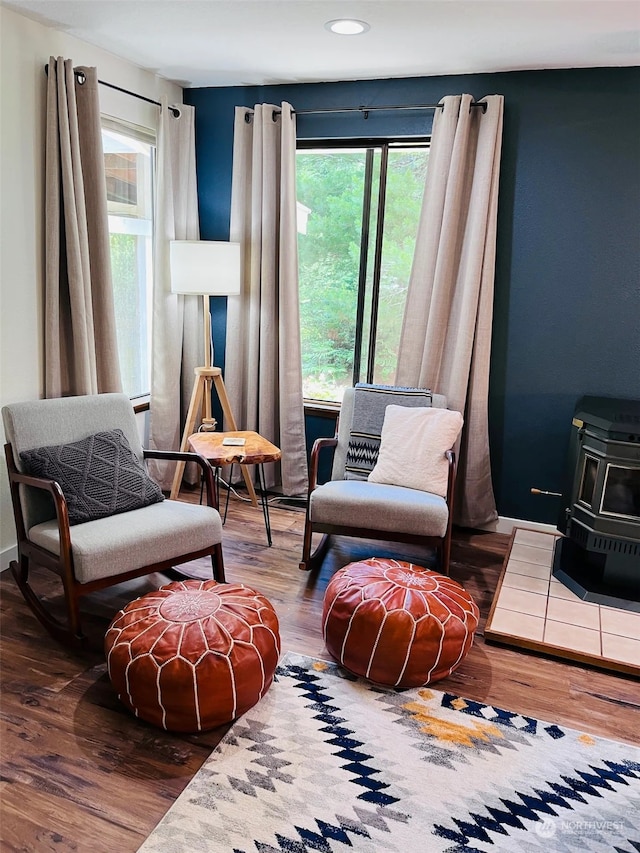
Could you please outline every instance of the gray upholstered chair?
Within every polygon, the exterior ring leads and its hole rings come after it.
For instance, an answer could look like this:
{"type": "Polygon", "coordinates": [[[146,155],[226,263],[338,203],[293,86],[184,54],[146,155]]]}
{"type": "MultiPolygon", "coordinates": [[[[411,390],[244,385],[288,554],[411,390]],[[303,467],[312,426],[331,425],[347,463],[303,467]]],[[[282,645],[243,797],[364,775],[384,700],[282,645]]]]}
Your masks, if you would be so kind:
{"type": "MultiPolygon", "coordinates": [[[[439,569],[446,575],[449,569],[455,475],[455,455],[452,449],[444,452],[448,465],[447,493],[444,497],[414,488],[370,482],[367,478],[367,458],[371,451],[357,440],[362,435],[357,412],[359,386],[345,390],[335,437],[315,440],[310,461],[308,502],[300,569],[317,569],[325,553],[331,534],[424,545],[435,549],[439,557],[439,569]],[[334,448],[331,479],[322,485],[317,484],[320,453],[326,448],[334,448]],[[312,554],[312,537],[315,532],[325,534],[312,554]]],[[[377,423],[375,417],[367,432],[378,445],[386,404],[446,408],[445,396],[422,391],[427,397],[402,400],[403,389],[389,389],[379,391],[377,423]]],[[[369,386],[368,392],[376,394],[376,386],[369,386]]],[[[376,459],[369,459],[369,469],[376,459]]]]}
{"type": "Polygon", "coordinates": [[[211,556],[214,578],[224,582],[221,520],[217,510],[212,471],[207,462],[197,454],[143,450],[131,401],[124,394],[99,395],[32,401],[5,406],[2,411],[7,442],[5,449],[17,535],[18,560],[11,563],[12,572],[28,604],[48,631],[62,642],[82,642],[84,638],[80,625],[79,598],[86,594],[151,572],[162,572],[199,557],[211,556]],[[143,459],[193,460],[202,467],[207,489],[207,506],[163,499],[159,487],[147,476],[143,459]],[[55,617],[36,594],[28,579],[31,566],[43,566],[61,576],[67,611],[67,624],[55,617]],[[67,494],[51,476],[51,470],[60,470],[67,494]],[[44,466],[41,476],[28,475],[35,461],[44,466]],[[104,444],[94,443],[99,433],[104,444]],[[56,453],[53,469],[49,457],[56,453]],[[83,496],[76,507],[76,494],[83,496]],[[123,506],[138,506],[123,512],[123,506]]]}

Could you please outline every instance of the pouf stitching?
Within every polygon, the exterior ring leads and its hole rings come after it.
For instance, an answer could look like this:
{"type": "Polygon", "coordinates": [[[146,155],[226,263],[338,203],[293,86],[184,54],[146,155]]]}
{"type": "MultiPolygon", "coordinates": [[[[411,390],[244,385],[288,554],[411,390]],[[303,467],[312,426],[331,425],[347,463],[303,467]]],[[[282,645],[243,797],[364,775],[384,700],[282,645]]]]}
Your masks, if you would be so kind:
{"type": "MultiPolygon", "coordinates": [[[[401,681],[404,676],[405,671],[409,661],[412,645],[414,639],[416,634],[417,624],[414,619],[413,632],[408,646],[403,665],[398,678],[394,685],[397,686],[401,681]]],[[[374,655],[372,654],[368,667],[368,671],[370,671],[373,661],[374,655]]]]}
{"type": "MultiPolygon", "coordinates": [[[[197,732],[210,723],[201,716],[206,696],[200,692],[205,684],[199,676],[198,667],[209,657],[221,666],[220,674],[227,686],[229,720],[248,709],[247,702],[250,695],[262,696],[272,680],[268,675],[266,654],[275,653],[274,667],[280,652],[280,641],[275,611],[264,595],[242,584],[220,585],[223,596],[220,605],[209,613],[197,611],[196,601],[193,618],[186,618],[180,626],[182,601],[177,601],[177,611],[162,613],[161,609],[172,594],[184,592],[212,592],[218,585],[210,582],[201,582],[200,590],[194,583],[179,582],[143,596],[119,612],[108,629],[109,641],[107,660],[110,677],[114,666],[119,666],[123,697],[134,716],[162,725],[166,730],[170,713],[175,716],[177,707],[168,708],[164,700],[172,696],[162,675],[165,668],[179,663],[183,668],[182,683],[195,702],[191,710],[197,732]],[[155,698],[156,720],[148,719],[148,710],[141,716],[139,702],[139,685],[132,684],[133,664],[144,665],[147,657],[156,671],[147,673],[147,686],[155,698]],[[253,682],[248,694],[246,683],[242,691],[242,709],[238,704],[240,700],[238,677],[241,671],[246,679],[247,658],[243,665],[233,653],[243,649],[250,651],[253,682]],[[153,632],[153,642],[145,648],[143,638],[149,632],[153,632]],[[135,634],[136,626],[150,618],[150,624],[135,634]],[[131,621],[115,626],[118,619],[131,617],[131,621]],[[132,639],[121,639],[124,633],[134,631],[132,639]],[[214,633],[209,635],[206,625],[212,625],[214,633]],[[199,654],[197,658],[185,656],[194,651],[199,654]],[[162,646],[168,631],[171,637],[166,638],[167,650],[162,646]],[[224,648],[214,647],[219,640],[224,648]],[[171,656],[160,662],[168,651],[171,656]],[[212,584],[209,588],[202,589],[203,584],[212,584]],[[240,637],[233,636],[237,632],[244,635],[240,637]],[[114,656],[116,649],[120,664],[114,656]],[[215,617],[219,610],[222,618],[215,617]]],[[[183,610],[188,616],[191,606],[187,599],[183,610]]]]}
{"type": "MultiPolygon", "coordinates": [[[[162,710],[162,726],[166,727],[167,711],[162,701],[162,692],[160,686],[160,676],[162,669],[172,663],[176,658],[180,658],[192,669],[195,699],[199,700],[199,695],[196,676],[196,665],[200,662],[209,654],[216,655],[224,660],[232,676],[231,681],[233,688],[233,709],[234,717],[237,706],[237,694],[235,676],[230,665],[229,657],[221,652],[211,649],[208,644],[208,639],[199,623],[199,628],[207,647],[196,661],[192,662],[179,654],[159,665],[156,680],[156,684],[159,706],[162,710]]],[[[131,642],[129,641],[124,644],[128,648],[131,659],[125,670],[126,685],[130,703],[133,707],[133,695],[130,689],[129,674],[129,667],[141,656],[131,657],[131,642]]],[[[145,655],[149,654],[163,637],[166,632],[170,630],[171,625],[167,625],[166,629],[161,633],[145,655]]],[[[195,702],[196,717],[199,731],[201,726],[199,701],[195,702]]],[[[260,658],[260,666],[262,678],[262,688],[264,688],[265,679],[263,662],[260,658]]],[[[231,641],[230,651],[236,643],[233,637],[225,630],[231,641]]],[[[181,627],[180,645],[184,637],[185,627],[181,627]]],[[[148,630],[153,629],[152,625],[135,638],[137,639],[148,630]]],[[[244,625],[253,633],[252,628],[245,620],[244,625]]],[[[135,716],[140,717],[136,706],[134,710],[135,716]]],[[[120,635],[124,629],[119,629],[120,635]]],[[[250,642],[244,645],[251,646],[250,642]]],[[[275,635],[270,631],[274,639],[275,635]]],[[[191,621],[199,621],[195,619],[191,621]]]]}
{"type": "MultiPolygon", "coordinates": [[[[158,696],[158,703],[163,712],[163,727],[166,722],[166,709],[161,701],[160,676],[161,670],[178,658],[182,659],[192,670],[195,696],[199,698],[196,675],[196,667],[207,655],[212,654],[224,660],[230,672],[234,699],[233,712],[237,707],[237,695],[235,674],[232,670],[230,665],[229,656],[219,651],[209,647],[207,638],[200,624],[199,629],[207,646],[200,657],[193,662],[188,660],[180,654],[158,666],[158,673],[156,679],[156,685],[158,696]]],[[[127,692],[131,704],[133,705],[133,698],[129,682],[129,667],[141,656],[131,657],[131,641],[124,644],[128,649],[131,658],[126,668],[125,673],[127,692]]],[[[253,643],[237,640],[225,629],[225,633],[230,637],[230,653],[235,645],[253,648],[253,643]]],[[[266,680],[264,666],[264,661],[260,657],[259,662],[261,674],[261,689],[263,689],[266,680]]],[[[149,653],[172,626],[168,625],[150,648],[149,653]]],[[[196,716],[200,728],[200,722],[199,703],[196,702],[196,716]]],[[[278,638],[268,626],[264,627],[278,643],[278,638]]],[[[253,626],[241,619],[252,635],[253,636],[253,626]]],[[[180,644],[184,638],[185,626],[181,629],[180,644]]],[[[268,609],[264,606],[257,613],[268,609]]],[[[139,716],[137,708],[134,715],[139,716]]],[[[150,630],[154,626],[150,626],[145,630],[150,630]]],[[[117,633],[121,634],[123,629],[117,633]]]]}

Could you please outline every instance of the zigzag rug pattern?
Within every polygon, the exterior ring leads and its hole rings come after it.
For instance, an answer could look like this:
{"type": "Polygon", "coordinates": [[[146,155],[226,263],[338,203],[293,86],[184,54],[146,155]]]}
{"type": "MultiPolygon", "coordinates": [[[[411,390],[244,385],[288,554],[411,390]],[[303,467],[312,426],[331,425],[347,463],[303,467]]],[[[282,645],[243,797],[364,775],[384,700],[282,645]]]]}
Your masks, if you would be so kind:
{"type": "Polygon", "coordinates": [[[427,688],[399,691],[378,687],[349,674],[336,665],[288,652],[280,662],[273,686],[260,703],[239,719],[146,841],[138,853],[319,853],[408,853],[414,849],[434,853],[545,851],[614,851],[618,853],[640,853],[640,749],[427,688]]]}

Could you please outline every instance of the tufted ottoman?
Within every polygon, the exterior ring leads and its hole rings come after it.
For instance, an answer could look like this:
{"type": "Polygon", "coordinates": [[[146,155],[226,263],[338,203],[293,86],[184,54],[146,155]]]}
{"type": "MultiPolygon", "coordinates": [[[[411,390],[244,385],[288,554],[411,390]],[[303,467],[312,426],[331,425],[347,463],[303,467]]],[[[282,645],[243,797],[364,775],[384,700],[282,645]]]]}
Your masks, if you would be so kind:
{"type": "Polygon", "coordinates": [[[472,598],[460,584],[448,577],[412,564],[388,559],[372,558],[352,563],[339,570],[329,582],[324,598],[322,624],[326,646],[333,657],[349,671],[378,683],[403,688],[419,686],[445,677],[459,665],[471,647],[479,616],[478,608],[472,598]]]}
{"type": "Polygon", "coordinates": [[[186,732],[204,731],[229,722],[249,709],[265,694],[271,684],[280,652],[279,625],[273,606],[264,596],[241,584],[220,584],[215,581],[189,580],[171,583],[132,602],[117,614],[106,633],[105,644],[109,675],[121,701],[137,716],[167,730],[186,732]]]}

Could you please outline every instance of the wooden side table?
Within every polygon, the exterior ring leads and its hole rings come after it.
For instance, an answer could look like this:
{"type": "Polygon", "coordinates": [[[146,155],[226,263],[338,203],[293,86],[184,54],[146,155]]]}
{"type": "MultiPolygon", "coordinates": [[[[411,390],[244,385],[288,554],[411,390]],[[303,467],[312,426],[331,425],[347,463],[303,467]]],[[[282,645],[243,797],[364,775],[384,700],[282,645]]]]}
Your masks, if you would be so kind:
{"type": "MultiPolygon", "coordinates": [[[[219,479],[219,469],[226,465],[231,465],[230,482],[232,478],[234,464],[247,465],[257,465],[258,481],[268,543],[272,546],[272,540],[265,480],[263,467],[264,463],[278,461],[281,457],[281,450],[254,431],[232,431],[230,432],[199,432],[189,436],[188,444],[192,450],[206,459],[215,470],[217,483],[219,479]],[[242,438],[246,441],[242,446],[224,445],[223,440],[231,437],[242,438]]],[[[228,489],[226,498],[223,523],[226,519],[230,490],[228,489]]]]}

